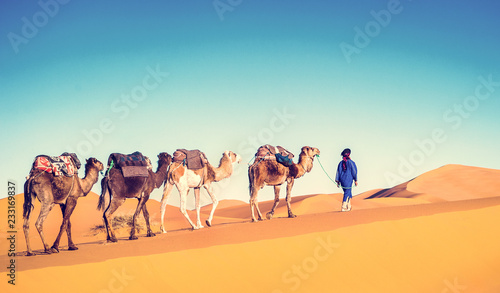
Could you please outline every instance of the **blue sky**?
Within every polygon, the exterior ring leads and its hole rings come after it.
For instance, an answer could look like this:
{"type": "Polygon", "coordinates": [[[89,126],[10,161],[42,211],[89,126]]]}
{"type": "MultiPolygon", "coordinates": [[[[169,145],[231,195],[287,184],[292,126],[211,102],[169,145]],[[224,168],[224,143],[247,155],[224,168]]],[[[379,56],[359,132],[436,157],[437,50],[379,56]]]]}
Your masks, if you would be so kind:
{"type": "MultiPolygon", "coordinates": [[[[0,115],[2,150],[1,189],[6,191],[7,179],[17,180],[19,193],[35,156],[40,154],[57,155],[65,151],[76,151],[82,161],[92,155],[105,163],[111,152],[131,153],[137,150],[152,158],[164,151],[171,153],[178,148],[201,149],[215,165],[225,149],[240,153],[244,160],[230,180],[218,184],[218,197],[248,201],[247,163],[260,145],[269,143],[286,147],[297,155],[303,145],[319,147],[324,168],[333,176],[343,148],[350,147],[360,172],[357,193],[372,189],[389,187],[446,164],[452,163],[500,169],[500,157],[495,154],[500,147],[498,111],[500,107],[500,57],[499,4],[495,1],[275,1],[150,1],[146,4],[136,1],[43,1],[2,1],[0,13],[0,81],[2,92],[0,115]]],[[[339,192],[316,163],[311,173],[296,182],[293,195],[339,192]]],[[[272,188],[267,187],[259,196],[261,200],[272,198],[272,188]]],[[[159,200],[162,191],[157,189],[152,197],[159,200]]],[[[176,190],[171,198],[173,204],[178,198],[176,190]]],[[[97,183],[92,191],[101,192],[97,183]]],[[[209,203],[206,194],[202,202],[209,203]]]]}

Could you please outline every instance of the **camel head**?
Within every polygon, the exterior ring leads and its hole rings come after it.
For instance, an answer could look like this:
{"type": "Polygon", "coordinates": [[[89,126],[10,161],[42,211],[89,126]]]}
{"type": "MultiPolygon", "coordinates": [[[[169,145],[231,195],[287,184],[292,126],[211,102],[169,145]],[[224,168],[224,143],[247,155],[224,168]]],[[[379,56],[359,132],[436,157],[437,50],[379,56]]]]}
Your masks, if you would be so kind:
{"type": "Polygon", "coordinates": [[[300,155],[299,155],[301,159],[304,158],[308,158],[311,160],[309,165],[308,163],[307,167],[306,172],[310,172],[311,171],[313,166],[312,164],[316,155],[320,155],[320,150],[317,148],[307,146],[303,146],[305,147],[302,147],[300,155]]]}
{"type": "Polygon", "coordinates": [[[301,155],[303,154],[309,157],[313,157],[312,158],[317,155],[320,155],[320,150],[317,148],[307,146],[303,146],[301,150],[301,155]]]}
{"type": "Polygon", "coordinates": [[[158,160],[159,165],[165,165],[163,164],[170,165],[172,161],[172,156],[165,152],[163,152],[158,155],[159,162],[158,160]]]}
{"type": "Polygon", "coordinates": [[[165,181],[167,177],[166,176],[167,171],[169,167],[172,162],[172,156],[165,152],[161,152],[157,157],[158,157],[158,166],[157,171],[154,175],[155,188],[159,188],[165,181]]]}
{"type": "Polygon", "coordinates": [[[242,159],[241,156],[231,151],[225,151],[224,154],[229,157],[229,158],[231,161],[231,163],[241,163],[242,159]]]}
{"type": "Polygon", "coordinates": [[[95,158],[94,159],[93,157],[86,160],[86,173],[92,169],[93,168],[95,168],[98,172],[103,170],[104,169],[104,165],[99,161],[95,158]]]}
{"type": "Polygon", "coordinates": [[[104,169],[104,165],[99,161],[95,158],[90,158],[86,160],[85,169],[85,178],[83,179],[79,179],[81,187],[82,192],[80,196],[86,196],[90,191],[92,187],[97,181],[99,177],[99,172],[100,172],[104,169]],[[94,171],[95,173],[92,172],[94,171]]]}

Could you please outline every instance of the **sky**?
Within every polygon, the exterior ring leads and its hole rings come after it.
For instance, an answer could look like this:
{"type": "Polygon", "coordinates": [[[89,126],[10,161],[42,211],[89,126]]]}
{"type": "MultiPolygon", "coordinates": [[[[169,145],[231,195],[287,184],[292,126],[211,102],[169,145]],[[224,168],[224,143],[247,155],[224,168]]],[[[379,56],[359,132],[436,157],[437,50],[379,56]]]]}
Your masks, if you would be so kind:
{"type": "MultiPolygon", "coordinates": [[[[0,197],[7,197],[7,182],[14,181],[20,194],[34,158],[42,154],[55,156],[67,151],[76,152],[81,161],[93,156],[106,164],[109,154],[140,151],[155,163],[159,152],[173,153],[178,148],[203,150],[213,165],[217,165],[223,152],[229,149],[241,155],[244,161],[235,167],[233,177],[214,185],[218,199],[236,199],[248,202],[248,165],[259,146],[266,144],[281,145],[298,156],[303,145],[320,148],[320,161],[327,173],[333,178],[343,148],[350,147],[359,171],[359,186],[353,190],[354,195],[373,189],[388,188],[446,164],[457,164],[500,169],[499,111],[500,107],[500,4],[496,1],[318,1],[256,1],[236,0],[196,1],[95,1],[42,0],[38,1],[2,1],[0,5],[0,82],[2,101],[0,109],[1,148],[0,197]]],[[[295,182],[292,195],[340,192],[315,160],[313,171],[295,182]]],[[[272,187],[266,187],[259,193],[259,200],[273,199],[272,187]]],[[[178,194],[175,189],[168,203],[178,203],[178,194]]],[[[154,191],[151,197],[160,200],[163,188],[154,191]]],[[[209,195],[202,191],[202,204],[210,203],[209,195]]],[[[100,194],[100,183],[91,190],[100,194]]]]}

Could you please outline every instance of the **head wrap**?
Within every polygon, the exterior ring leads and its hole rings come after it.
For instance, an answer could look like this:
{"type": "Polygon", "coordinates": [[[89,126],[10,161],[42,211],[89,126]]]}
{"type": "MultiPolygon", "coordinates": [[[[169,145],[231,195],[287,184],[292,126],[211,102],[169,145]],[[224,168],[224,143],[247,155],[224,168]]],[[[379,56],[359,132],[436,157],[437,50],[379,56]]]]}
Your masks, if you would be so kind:
{"type": "Polygon", "coordinates": [[[347,160],[350,160],[351,149],[347,148],[343,150],[341,154],[343,158],[342,164],[342,168],[344,171],[347,170],[347,160]]]}

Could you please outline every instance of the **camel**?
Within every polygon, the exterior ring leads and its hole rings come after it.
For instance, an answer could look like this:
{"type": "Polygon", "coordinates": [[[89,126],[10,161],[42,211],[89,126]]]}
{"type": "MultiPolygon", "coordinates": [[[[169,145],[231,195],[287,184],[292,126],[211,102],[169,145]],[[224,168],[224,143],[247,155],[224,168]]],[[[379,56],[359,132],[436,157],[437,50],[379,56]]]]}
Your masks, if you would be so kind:
{"type": "Polygon", "coordinates": [[[108,175],[102,179],[101,183],[102,189],[99,201],[98,208],[104,211],[103,217],[107,232],[107,241],[112,242],[118,242],[111,225],[110,218],[113,213],[124,203],[127,198],[138,198],[138,204],[133,217],[133,221],[129,239],[134,240],[139,239],[136,235],[136,223],[137,217],[142,210],[147,226],[147,237],[151,237],[155,236],[150,226],[149,215],[147,210],[146,203],[149,198],[150,194],[155,188],[159,188],[164,182],[166,177],[167,171],[172,161],[172,157],[167,153],[162,152],[158,156],[158,164],[157,171],[154,173],[148,165],[149,177],[123,177],[122,171],[116,168],[111,168],[108,175]],[[109,195],[109,199],[106,199],[106,195],[109,195]]]}
{"type": "Polygon", "coordinates": [[[208,163],[202,169],[192,170],[189,169],[181,163],[174,162],[168,172],[161,201],[161,225],[160,229],[162,233],[167,233],[164,227],[164,216],[167,203],[167,199],[175,184],[180,194],[180,210],[194,230],[204,228],[201,223],[200,218],[200,188],[204,187],[211,198],[213,205],[209,216],[205,223],[210,227],[212,225],[212,221],[218,201],[214,194],[211,183],[220,181],[231,176],[233,171],[233,163],[241,163],[241,157],[237,154],[230,151],[225,151],[217,168],[208,163]],[[190,188],[194,188],[195,198],[195,202],[197,217],[197,224],[195,225],[191,220],[187,212],[186,203],[188,193],[190,188]]]}
{"type": "Polygon", "coordinates": [[[29,224],[31,211],[33,206],[32,201],[35,196],[41,203],[40,213],[35,224],[44,246],[45,253],[50,254],[59,252],[59,244],[62,233],[66,230],[68,241],[68,250],[78,250],[77,246],[73,243],[71,235],[71,227],[70,218],[76,206],[78,198],[87,195],[98,179],[99,171],[103,170],[103,164],[95,158],[91,158],[86,161],[85,170],[85,177],[82,179],[75,174],[71,177],[61,176],[56,176],[38,169],[33,169],[24,186],[24,195],[25,201],[23,207],[23,213],[24,223],[23,228],[25,236],[28,256],[34,255],[29,243],[29,224]],[[63,215],[63,219],[58,236],[50,249],[46,242],[43,231],[43,223],[55,204],[59,204],[63,215]]]}
{"type": "Polygon", "coordinates": [[[254,206],[257,211],[259,221],[264,220],[259,209],[257,199],[258,191],[267,185],[274,186],[275,197],[273,206],[270,212],[266,214],[267,219],[272,219],[275,210],[279,203],[279,195],[282,183],[287,182],[287,188],[286,199],[288,210],[288,217],[292,218],[296,217],[291,210],[291,191],[295,180],[303,176],[312,170],[314,160],[314,156],[319,155],[320,153],[319,149],[311,147],[305,146],[301,149],[298,165],[294,163],[290,168],[283,165],[274,160],[256,160],[249,168],[248,173],[249,177],[250,203],[252,219],[253,222],[258,222],[254,212],[254,206]]]}

